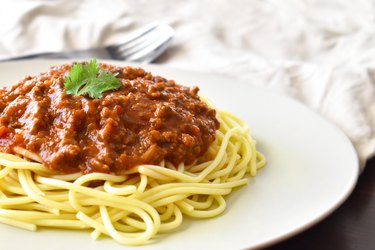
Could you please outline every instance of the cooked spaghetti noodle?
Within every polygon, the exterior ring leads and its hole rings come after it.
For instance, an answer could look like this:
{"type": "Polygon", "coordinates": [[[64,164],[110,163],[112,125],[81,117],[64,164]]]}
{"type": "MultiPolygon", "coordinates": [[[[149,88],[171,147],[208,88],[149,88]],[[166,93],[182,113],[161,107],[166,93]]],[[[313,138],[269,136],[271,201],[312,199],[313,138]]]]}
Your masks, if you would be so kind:
{"type": "Polygon", "coordinates": [[[84,175],[77,173],[62,175],[42,165],[38,155],[19,147],[13,149],[18,155],[0,153],[0,222],[6,224],[33,231],[40,227],[72,229],[92,229],[91,237],[96,239],[102,235],[107,235],[121,244],[128,245],[143,245],[156,234],[172,231],[180,226],[185,216],[196,218],[209,218],[221,214],[226,208],[225,196],[231,193],[234,188],[247,184],[249,176],[255,176],[258,169],[265,165],[265,158],[256,148],[255,140],[250,136],[248,126],[230,113],[218,112],[216,117],[220,122],[220,129],[216,131],[216,139],[209,147],[207,152],[195,162],[186,167],[183,162],[177,166],[163,160],[159,165],[141,165],[124,172],[120,175],[101,173],[91,173],[84,175]]]}

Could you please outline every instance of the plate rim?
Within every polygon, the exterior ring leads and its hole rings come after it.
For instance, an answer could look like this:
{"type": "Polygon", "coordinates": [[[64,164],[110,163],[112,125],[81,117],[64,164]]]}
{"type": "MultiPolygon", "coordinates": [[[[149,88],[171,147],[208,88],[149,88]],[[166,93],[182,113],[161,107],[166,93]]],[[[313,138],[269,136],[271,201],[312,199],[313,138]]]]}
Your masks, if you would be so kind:
{"type": "MultiPolygon", "coordinates": [[[[350,181],[347,185],[348,189],[342,192],[340,197],[323,213],[302,225],[296,227],[281,235],[277,235],[265,242],[249,246],[248,247],[254,248],[263,247],[267,247],[281,242],[299,234],[311,228],[328,217],[346,201],[352,193],[356,186],[360,172],[359,159],[358,154],[353,144],[348,137],[342,130],[342,129],[314,110],[305,105],[299,101],[288,96],[257,86],[252,85],[242,80],[236,80],[234,82],[248,85],[252,88],[265,93],[275,95],[285,100],[303,108],[305,112],[309,112],[315,116],[315,118],[319,119],[339,133],[343,136],[351,147],[351,151],[353,152],[357,162],[356,167],[353,167],[350,181]]],[[[100,62],[107,62],[115,64],[127,64],[131,66],[137,66],[145,68],[165,70],[188,73],[200,76],[212,77],[226,79],[226,77],[214,75],[210,73],[198,72],[183,69],[171,68],[173,67],[154,64],[146,64],[130,63],[122,61],[110,60],[100,60],[100,62]]],[[[0,68],[5,64],[17,64],[18,62],[25,63],[53,63],[51,64],[86,60],[84,59],[30,59],[26,60],[14,61],[0,62],[0,68]]]]}

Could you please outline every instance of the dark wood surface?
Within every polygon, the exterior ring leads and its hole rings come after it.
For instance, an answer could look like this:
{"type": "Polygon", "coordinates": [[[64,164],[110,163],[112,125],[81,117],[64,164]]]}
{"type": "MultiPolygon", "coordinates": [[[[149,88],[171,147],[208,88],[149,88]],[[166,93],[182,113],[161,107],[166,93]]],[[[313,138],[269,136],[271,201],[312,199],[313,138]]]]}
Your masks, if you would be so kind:
{"type": "Polygon", "coordinates": [[[351,249],[360,250],[375,249],[375,157],[367,162],[366,167],[364,171],[359,178],[354,191],[341,207],[323,221],[304,232],[296,236],[271,247],[267,248],[268,250],[295,249],[337,249],[344,250],[351,249]]]}

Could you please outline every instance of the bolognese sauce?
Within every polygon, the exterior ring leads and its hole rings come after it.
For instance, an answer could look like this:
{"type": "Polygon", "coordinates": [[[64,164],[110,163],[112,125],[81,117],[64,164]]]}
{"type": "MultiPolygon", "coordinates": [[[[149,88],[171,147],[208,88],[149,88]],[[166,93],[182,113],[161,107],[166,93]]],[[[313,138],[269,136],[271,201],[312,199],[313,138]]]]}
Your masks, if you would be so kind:
{"type": "Polygon", "coordinates": [[[183,163],[188,165],[193,163],[206,152],[209,146],[215,139],[215,133],[220,124],[216,118],[216,111],[200,100],[197,87],[185,87],[159,76],[154,76],[140,68],[122,67],[105,64],[100,64],[100,69],[114,73],[121,81],[121,86],[118,90],[105,92],[102,98],[93,99],[86,95],[73,97],[64,90],[64,79],[73,65],[52,66],[49,71],[35,76],[28,76],[15,85],[0,90],[0,151],[12,154],[12,148],[16,146],[22,147],[39,155],[48,168],[66,173],[80,171],[84,173],[99,172],[120,172],[141,164],[159,164],[163,159],[176,165],[183,163]]]}

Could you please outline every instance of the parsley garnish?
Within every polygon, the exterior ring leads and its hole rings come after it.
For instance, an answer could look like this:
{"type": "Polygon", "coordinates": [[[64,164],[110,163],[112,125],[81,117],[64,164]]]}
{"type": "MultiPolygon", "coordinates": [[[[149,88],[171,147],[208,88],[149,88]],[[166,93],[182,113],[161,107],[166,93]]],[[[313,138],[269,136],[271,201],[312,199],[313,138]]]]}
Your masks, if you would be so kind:
{"type": "Polygon", "coordinates": [[[89,63],[83,64],[77,63],[73,65],[70,71],[69,75],[64,77],[65,82],[64,86],[67,93],[75,96],[88,94],[89,98],[102,98],[102,93],[111,90],[115,90],[119,89],[122,85],[120,79],[116,78],[117,73],[116,75],[108,71],[101,71],[95,59],[92,59],[89,63]]]}

